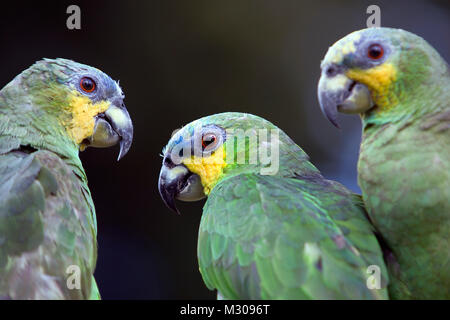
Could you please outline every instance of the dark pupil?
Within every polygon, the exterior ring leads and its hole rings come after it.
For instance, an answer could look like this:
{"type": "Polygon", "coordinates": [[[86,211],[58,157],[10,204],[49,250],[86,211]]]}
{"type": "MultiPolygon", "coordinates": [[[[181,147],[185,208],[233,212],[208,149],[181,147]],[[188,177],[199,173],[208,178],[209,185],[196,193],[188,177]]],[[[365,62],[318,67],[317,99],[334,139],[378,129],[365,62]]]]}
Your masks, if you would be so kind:
{"type": "Polygon", "coordinates": [[[380,47],[379,46],[375,46],[371,48],[370,49],[369,53],[372,58],[379,58],[381,55],[382,51],[380,47]]]}
{"type": "Polygon", "coordinates": [[[88,91],[91,91],[93,89],[94,85],[92,80],[88,79],[84,79],[82,83],[84,89],[88,91]]]}
{"type": "Polygon", "coordinates": [[[203,138],[203,147],[206,147],[215,141],[216,138],[213,136],[207,136],[203,138]]]}

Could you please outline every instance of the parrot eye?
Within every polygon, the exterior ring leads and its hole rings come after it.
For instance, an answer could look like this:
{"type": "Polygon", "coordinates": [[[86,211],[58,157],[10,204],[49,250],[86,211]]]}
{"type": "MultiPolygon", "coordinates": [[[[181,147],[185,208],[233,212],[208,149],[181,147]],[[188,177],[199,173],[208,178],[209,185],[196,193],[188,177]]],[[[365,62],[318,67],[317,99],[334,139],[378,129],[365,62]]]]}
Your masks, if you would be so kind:
{"type": "Polygon", "coordinates": [[[96,88],[96,84],[94,80],[91,78],[87,77],[83,77],[80,81],[80,86],[83,91],[88,93],[92,93],[96,88]]]}
{"type": "Polygon", "coordinates": [[[382,58],[384,54],[384,50],[382,46],[378,44],[373,44],[369,46],[367,53],[368,57],[373,60],[378,60],[382,58]]]}
{"type": "Polygon", "coordinates": [[[202,147],[203,151],[209,151],[213,149],[217,144],[218,139],[217,139],[216,135],[212,134],[213,133],[209,133],[202,136],[202,147]]]}

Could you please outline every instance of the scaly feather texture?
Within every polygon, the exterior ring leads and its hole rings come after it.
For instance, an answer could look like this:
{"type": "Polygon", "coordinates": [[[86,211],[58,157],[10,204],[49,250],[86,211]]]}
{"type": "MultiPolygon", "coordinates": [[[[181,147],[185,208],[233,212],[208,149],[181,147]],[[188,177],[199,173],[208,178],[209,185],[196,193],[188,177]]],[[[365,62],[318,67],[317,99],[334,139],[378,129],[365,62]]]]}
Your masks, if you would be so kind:
{"type": "Polygon", "coordinates": [[[358,178],[367,210],[375,226],[399,262],[391,270],[391,296],[398,299],[450,299],[450,84],[450,71],[448,65],[435,49],[420,37],[403,30],[387,28],[371,28],[355,32],[338,41],[329,51],[325,59],[325,64],[329,61],[335,61],[340,68],[346,68],[348,77],[369,87],[375,106],[362,114],[363,133],[358,166],[358,178]],[[371,43],[384,48],[384,56],[376,61],[368,57],[367,48],[371,43]],[[349,54],[343,54],[341,46],[351,43],[354,50],[349,54]],[[385,77],[380,77],[377,70],[385,70],[385,77]]]}
{"type": "MultiPolygon", "coordinates": [[[[208,176],[208,187],[212,186],[205,204],[199,230],[198,249],[199,268],[205,283],[211,290],[217,289],[220,297],[226,299],[388,299],[388,293],[386,288],[389,280],[381,249],[372,226],[366,214],[360,197],[353,194],[340,184],[325,179],[311,163],[306,153],[299,147],[282,131],[268,121],[253,115],[229,112],[206,117],[190,123],[174,135],[164,150],[165,162],[171,165],[163,170],[164,181],[168,170],[175,170],[174,165],[169,161],[172,151],[179,145],[195,146],[195,132],[206,132],[212,127],[223,134],[223,140],[228,140],[225,163],[220,156],[221,172],[208,176]],[[279,168],[270,175],[261,174],[261,170],[271,165],[262,161],[248,162],[262,150],[263,145],[274,153],[270,146],[278,145],[279,168]],[[245,140],[233,142],[239,130],[245,133],[276,130],[279,135],[255,139],[252,147],[251,138],[243,136],[245,140]],[[380,273],[380,289],[368,289],[368,266],[378,265],[380,273]],[[246,160],[238,163],[237,158],[246,160]]],[[[202,167],[207,167],[210,160],[217,159],[215,152],[222,154],[225,145],[219,145],[211,155],[203,155],[202,167]]],[[[184,164],[202,177],[208,168],[193,167],[188,162],[192,157],[184,152],[184,164]]],[[[218,161],[211,161],[214,166],[218,161]]]]}
{"type": "Polygon", "coordinates": [[[204,208],[199,232],[198,253],[200,270],[207,286],[211,289],[217,289],[224,298],[231,299],[385,299],[389,297],[386,288],[387,278],[382,279],[383,290],[369,290],[366,284],[368,276],[367,268],[372,265],[379,266],[383,275],[387,274],[381,251],[372,227],[366,217],[360,200],[339,184],[318,177],[311,179],[300,176],[293,178],[252,174],[241,174],[220,183],[213,189],[204,208]]]}
{"type": "Polygon", "coordinates": [[[358,167],[359,179],[365,202],[371,217],[397,258],[400,267],[395,274],[409,288],[406,292],[396,287],[394,297],[417,299],[450,299],[450,107],[450,72],[447,64],[424,40],[416,36],[407,35],[404,39],[404,45],[410,48],[400,50],[398,66],[401,81],[394,83],[391,90],[398,96],[398,104],[390,106],[390,112],[364,117],[364,130],[358,167]]]}
{"type": "Polygon", "coordinates": [[[3,240],[0,246],[0,298],[7,299],[90,299],[92,293],[99,295],[92,275],[95,267],[97,253],[95,223],[88,189],[65,162],[57,154],[47,151],[36,151],[31,153],[16,150],[0,155],[0,234],[3,240]],[[67,271],[70,266],[78,266],[80,270],[81,289],[69,289],[67,282],[67,271]]]}
{"type": "Polygon", "coordinates": [[[51,60],[45,59],[24,71],[0,91],[0,299],[99,299],[100,295],[93,274],[97,258],[96,223],[95,209],[87,183],[87,178],[78,155],[81,140],[91,134],[95,115],[106,110],[108,104],[103,97],[83,96],[78,90],[79,77],[86,74],[99,80],[99,94],[124,96],[117,84],[99,70],[64,59],[51,60]],[[72,265],[80,270],[80,288],[69,288],[68,283],[72,265]]]}

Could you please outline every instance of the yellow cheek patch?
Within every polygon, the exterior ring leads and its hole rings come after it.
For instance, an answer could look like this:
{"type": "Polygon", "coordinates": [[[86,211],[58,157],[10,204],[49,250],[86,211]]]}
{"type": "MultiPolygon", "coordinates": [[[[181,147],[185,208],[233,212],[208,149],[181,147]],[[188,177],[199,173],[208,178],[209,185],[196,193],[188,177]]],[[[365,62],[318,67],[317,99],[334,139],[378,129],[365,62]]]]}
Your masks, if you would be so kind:
{"type": "Polygon", "coordinates": [[[98,103],[93,103],[91,99],[78,93],[75,90],[69,100],[69,105],[66,111],[69,115],[64,122],[64,124],[73,140],[78,144],[79,144],[86,138],[92,135],[94,131],[95,121],[95,116],[106,111],[109,107],[110,103],[106,101],[102,101],[98,103]]]}
{"type": "Polygon", "coordinates": [[[372,98],[381,110],[386,110],[393,106],[398,102],[397,98],[390,89],[392,84],[396,79],[396,69],[391,63],[386,63],[376,67],[364,70],[362,69],[351,69],[345,74],[351,79],[367,86],[372,93],[372,98]]]}
{"type": "Polygon", "coordinates": [[[208,157],[197,157],[193,156],[189,159],[185,159],[183,163],[191,172],[197,174],[201,179],[202,184],[204,188],[204,193],[208,195],[222,174],[223,170],[226,166],[225,157],[225,153],[222,146],[208,157]]]}

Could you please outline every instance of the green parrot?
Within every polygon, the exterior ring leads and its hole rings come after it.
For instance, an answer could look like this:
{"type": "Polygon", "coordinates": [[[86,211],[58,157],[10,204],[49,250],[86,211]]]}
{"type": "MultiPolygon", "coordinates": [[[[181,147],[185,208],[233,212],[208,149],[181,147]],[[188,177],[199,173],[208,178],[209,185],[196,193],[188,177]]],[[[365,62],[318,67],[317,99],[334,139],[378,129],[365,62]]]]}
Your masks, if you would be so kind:
{"type": "Polygon", "coordinates": [[[360,197],[352,193],[337,182],[326,180],[316,168],[309,162],[308,157],[285,133],[269,122],[257,116],[241,113],[223,113],[202,118],[187,125],[173,135],[163,152],[163,162],[159,180],[159,190],[162,198],[168,207],[177,212],[174,199],[185,201],[197,201],[207,196],[200,224],[198,242],[198,263],[204,282],[210,290],[217,289],[219,298],[230,299],[388,299],[387,284],[388,278],[382,252],[371,224],[367,217],[360,197]],[[376,280],[371,278],[371,268],[377,268],[380,275],[377,287],[372,287],[376,280]]]}
{"type": "Polygon", "coordinates": [[[389,28],[372,28],[354,32],[341,39],[330,48],[321,64],[322,73],[318,88],[318,94],[322,110],[331,122],[336,124],[337,112],[361,115],[363,127],[362,140],[358,165],[358,178],[364,201],[370,217],[396,258],[398,263],[390,264],[391,280],[390,294],[395,299],[450,299],[450,73],[448,64],[424,39],[407,31],[389,28]]]}
{"type": "Polygon", "coordinates": [[[108,147],[120,142],[119,159],[127,153],[132,142],[133,128],[129,115],[123,103],[124,96],[118,84],[100,70],[65,59],[43,59],[24,71],[0,91],[0,299],[93,299],[101,298],[93,276],[97,254],[96,236],[97,232],[95,210],[85,173],[78,155],[79,151],[89,146],[98,147],[108,147]]]}

